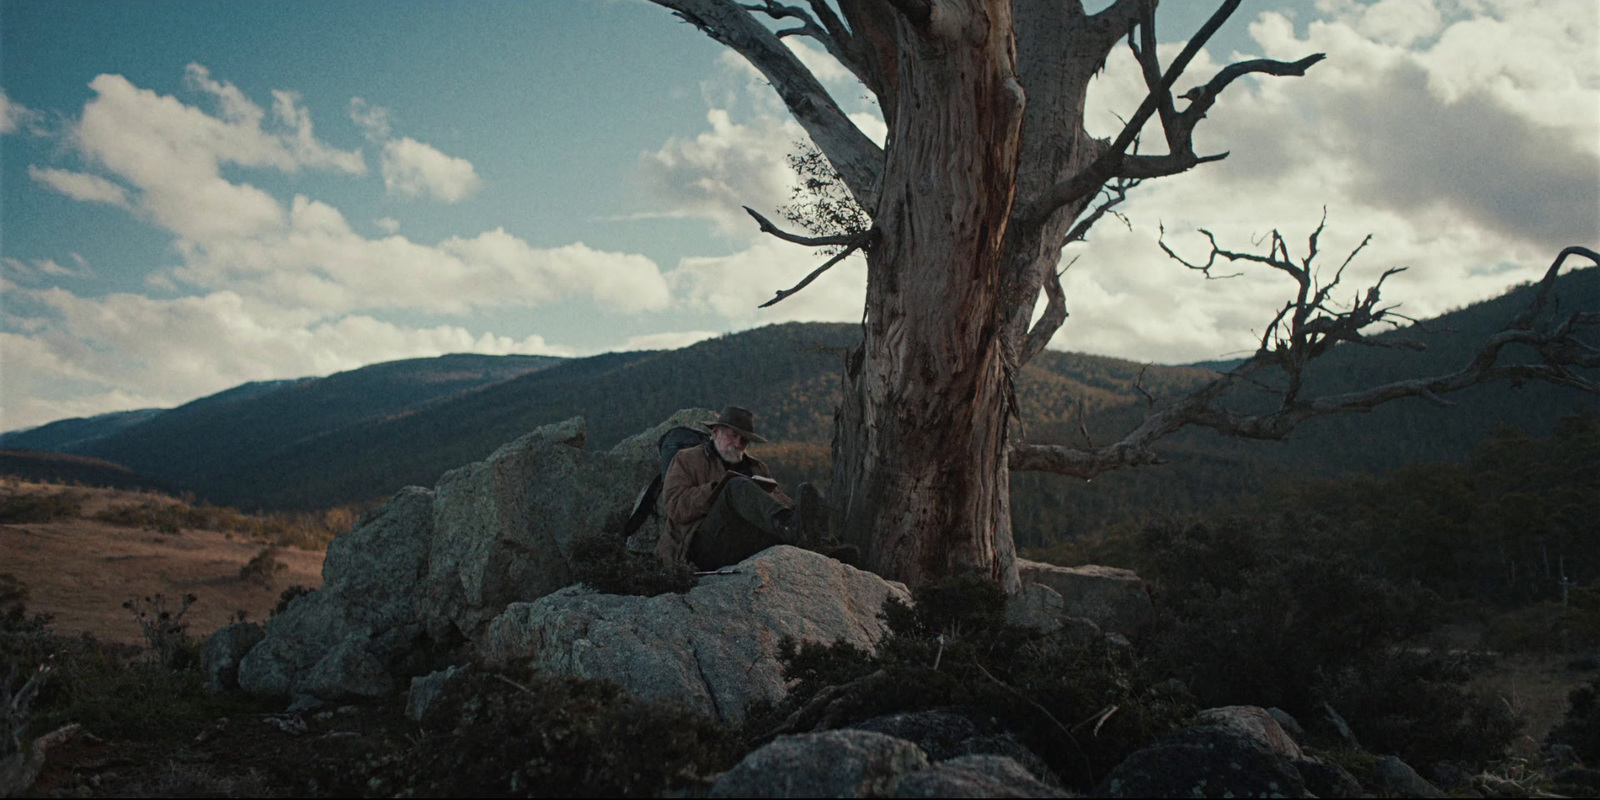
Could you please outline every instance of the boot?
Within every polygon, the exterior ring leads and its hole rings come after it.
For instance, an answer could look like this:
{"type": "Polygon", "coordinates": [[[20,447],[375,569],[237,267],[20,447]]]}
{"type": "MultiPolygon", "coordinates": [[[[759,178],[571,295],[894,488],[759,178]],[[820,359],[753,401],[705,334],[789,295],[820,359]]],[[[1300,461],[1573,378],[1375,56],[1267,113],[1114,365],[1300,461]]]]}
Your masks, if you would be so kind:
{"type": "Polygon", "coordinates": [[[801,483],[797,488],[796,513],[799,543],[802,547],[820,552],[829,538],[830,511],[819,491],[811,483],[801,483]]]}

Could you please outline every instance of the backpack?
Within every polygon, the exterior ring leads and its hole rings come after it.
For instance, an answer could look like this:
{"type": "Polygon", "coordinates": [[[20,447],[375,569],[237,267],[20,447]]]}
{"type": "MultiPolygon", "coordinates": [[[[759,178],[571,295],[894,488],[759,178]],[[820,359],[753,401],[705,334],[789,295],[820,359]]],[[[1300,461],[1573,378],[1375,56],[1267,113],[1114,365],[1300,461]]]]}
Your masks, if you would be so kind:
{"type": "Polygon", "coordinates": [[[711,439],[711,435],[706,431],[684,426],[679,426],[670,429],[658,439],[658,450],[660,457],[660,468],[650,484],[639,495],[623,528],[623,537],[629,537],[650,517],[656,514],[656,503],[664,483],[664,476],[679,451],[703,445],[711,439]]]}

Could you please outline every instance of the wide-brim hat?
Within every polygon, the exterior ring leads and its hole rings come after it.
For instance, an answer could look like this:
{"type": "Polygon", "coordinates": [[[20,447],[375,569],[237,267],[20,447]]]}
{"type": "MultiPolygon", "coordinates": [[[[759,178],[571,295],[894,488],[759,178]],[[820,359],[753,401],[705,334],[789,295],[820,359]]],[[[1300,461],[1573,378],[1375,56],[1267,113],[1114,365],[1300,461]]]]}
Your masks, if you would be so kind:
{"type": "Polygon", "coordinates": [[[718,419],[705,423],[708,428],[714,428],[718,426],[727,427],[737,432],[750,442],[755,443],[765,443],[769,441],[754,432],[753,413],[747,409],[736,406],[728,406],[723,409],[718,419]]]}

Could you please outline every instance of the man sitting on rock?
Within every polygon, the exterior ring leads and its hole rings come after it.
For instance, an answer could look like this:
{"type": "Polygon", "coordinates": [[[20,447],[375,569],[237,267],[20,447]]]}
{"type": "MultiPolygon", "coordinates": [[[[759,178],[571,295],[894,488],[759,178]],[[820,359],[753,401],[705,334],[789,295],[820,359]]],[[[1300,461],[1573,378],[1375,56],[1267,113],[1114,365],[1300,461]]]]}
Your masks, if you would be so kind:
{"type": "MultiPolygon", "coordinates": [[[[713,437],[703,446],[678,451],[665,475],[661,496],[668,524],[656,547],[657,555],[668,564],[686,560],[705,571],[722,569],[769,547],[782,543],[817,550],[820,536],[802,529],[814,529],[822,513],[820,497],[808,483],[800,486],[801,509],[783,491],[764,462],[746,453],[748,444],[768,441],[754,432],[753,412],[739,406],[725,407],[717,420],[707,423],[713,437]]],[[[837,548],[827,554],[850,564],[853,549],[837,548]]]]}

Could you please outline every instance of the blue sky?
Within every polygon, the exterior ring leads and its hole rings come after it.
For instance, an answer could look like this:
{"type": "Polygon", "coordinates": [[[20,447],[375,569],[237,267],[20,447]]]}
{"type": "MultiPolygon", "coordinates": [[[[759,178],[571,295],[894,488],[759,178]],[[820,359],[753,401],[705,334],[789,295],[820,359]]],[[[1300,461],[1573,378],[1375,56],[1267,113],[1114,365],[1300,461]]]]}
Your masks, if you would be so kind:
{"type": "MultiPolygon", "coordinates": [[[[781,320],[859,320],[865,270],[849,263],[768,312],[754,307],[819,263],[816,254],[760,237],[738,206],[772,211],[789,197],[785,154],[802,134],[749,66],[664,10],[638,0],[334,2],[2,1],[0,20],[0,431],[120,409],[174,405],[250,380],[320,375],[386,360],[464,351],[581,354],[682,344],[781,320]]],[[[1247,3],[1191,69],[1195,83],[1237,57],[1330,54],[1307,78],[1239,81],[1200,128],[1201,149],[1232,151],[1229,160],[1140,188],[1127,205],[1130,226],[1104,222],[1088,244],[1068,249],[1069,320],[1051,346],[1173,364],[1244,351],[1289,288],[1271,274],[1206,284],[1164,257],[1155,244],[1158,224],[1184,249],[1204,226],[1238,248],[1275,226],[1300,242],[1327,206],[1332,250],[1375,236],[1351,278],[1369,277],[1389,266],[1412,266],[1387,294],[1421,317],[1485,297],[1537,274],[1562,245],[1600,240],[1600,15],[1593,0],[1304,0],[1247,3]]],[[[1091,94],[1090,132],[1109,136],[1142,95],[1131,61],[1119,50],[1091,94]]],[[[882,130],[865,92],[816,49],[801,55],[870,136],[882,130]]],[[[1167,1],[1159,27],[1168,57],[1211,10],[1206,3],[1167,1]]]]}

